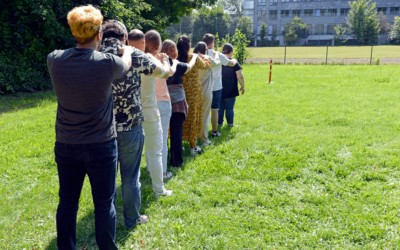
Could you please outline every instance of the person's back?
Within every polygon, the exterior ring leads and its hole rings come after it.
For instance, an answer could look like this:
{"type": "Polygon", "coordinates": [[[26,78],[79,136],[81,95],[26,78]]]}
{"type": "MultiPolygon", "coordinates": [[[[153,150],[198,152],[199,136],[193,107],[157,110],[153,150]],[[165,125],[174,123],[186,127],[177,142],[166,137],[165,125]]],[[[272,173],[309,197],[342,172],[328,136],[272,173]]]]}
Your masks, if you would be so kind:
{"type": "Polygon", "coordinates": [[[48,55],[48,65],[49,71],[57,97],[58,103],[56,125],[56,140],[63,143],[72,144],[101,143],[116,137],[113,114],[112,109],[113,105],[113,101],[111,89],[111,83],[115,78],[123,75],[126,69],[124,64],[121,64],[121,61],[110,55],[98,52],[92,49],[84,49],[73,48],[65,50],[57,50],[48,55]]]}
{"type": "Polygon", "coordinates": [[[86,174],[89,177],[95,210],[95,231],[97,243],[100,249],[117,249],[115,242],[116,214],[114,203],[117,165],[117,151],[116,134],[113,113],[113,100],[111,90],[112,81],[123,76],[131,63],[130,56],[134,50],[130,47],[121,48],[123,55],[122,59],[111,55],[107,55],[96,51],[100,44],[101,24],[103,18],[99,10],[90,5],[75,8],[68,13],[68,23],[77,42],[77,47],[65,50],[56,50],[48,55],[47,64],[58,102],[56,124],[56,140],[54,149],[58,172],[59,182],[59,203],[56,216],[58,249],[76,249],[76,221],[80,195],[86,174]]]}

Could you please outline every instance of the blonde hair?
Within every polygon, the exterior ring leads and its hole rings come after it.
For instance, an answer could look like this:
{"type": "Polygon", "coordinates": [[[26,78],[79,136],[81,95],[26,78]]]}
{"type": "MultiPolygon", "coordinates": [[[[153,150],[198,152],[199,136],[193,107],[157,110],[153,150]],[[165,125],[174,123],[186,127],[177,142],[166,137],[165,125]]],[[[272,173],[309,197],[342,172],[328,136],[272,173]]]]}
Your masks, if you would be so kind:
{"type": "Polygon", "coordinates": [[[99,33],[102,21],[103,21],[103,17],[100,11],[91,5],[76,7],[69,12],[67,17],[70,28],[72,33],[76,40],[80,44],[84,44],[94,39],[95,36],[99,33]]]}

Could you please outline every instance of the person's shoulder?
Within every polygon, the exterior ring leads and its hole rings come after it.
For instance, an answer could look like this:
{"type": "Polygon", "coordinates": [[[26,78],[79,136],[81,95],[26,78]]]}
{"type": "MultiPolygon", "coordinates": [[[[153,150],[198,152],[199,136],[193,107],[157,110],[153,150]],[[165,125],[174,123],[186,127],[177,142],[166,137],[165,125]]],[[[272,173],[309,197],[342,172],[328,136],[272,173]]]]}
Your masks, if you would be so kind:
{"type": "Polygon", "coordinates": [[[66,53],[69,53],[71,49],[67,49],[65,50],[55,50],[48,54],[47,58],[50,59],[60,57],[66,53]]]}

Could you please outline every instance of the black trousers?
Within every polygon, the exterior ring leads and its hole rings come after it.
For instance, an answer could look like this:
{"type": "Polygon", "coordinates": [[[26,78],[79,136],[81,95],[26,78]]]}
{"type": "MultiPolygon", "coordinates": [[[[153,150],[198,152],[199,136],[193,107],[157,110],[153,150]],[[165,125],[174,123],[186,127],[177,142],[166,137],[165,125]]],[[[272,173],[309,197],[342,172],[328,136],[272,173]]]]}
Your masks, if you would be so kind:
{"type": "Polygon", "coordinates": [[[170,155],[171,153],[170,161],[170,165],[174,166],[175,167],[179,167],[183,164],[182,149],[182,140],[183,128],[183,124],[185,120],[185,114],[181,113],[172,113],[172,115],[170,121],[170,155]]]}

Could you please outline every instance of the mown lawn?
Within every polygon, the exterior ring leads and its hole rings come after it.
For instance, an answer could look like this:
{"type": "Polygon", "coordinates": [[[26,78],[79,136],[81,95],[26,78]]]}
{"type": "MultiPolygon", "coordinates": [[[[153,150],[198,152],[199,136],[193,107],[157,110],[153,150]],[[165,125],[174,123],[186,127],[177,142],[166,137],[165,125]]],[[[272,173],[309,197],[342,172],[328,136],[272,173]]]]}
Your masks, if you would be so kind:
{"type": "MultiPolygon", "coordinates": [[[[333,59],[355,59],[370,58],[371,54],[371,46],[330,46],[328,49],[328,58],[333,59]]],[[[289,59],[321,59],[321,60],[326,58],[326,46],[316,47],[303,46],[299,47],[286,47],[286,58],[289,59]]],[[[272,56],[276,59],[284,59],[285,51],[285,47],[253,47],[249,49],[251,55],[250,59],[267,59],[272,56]]],[[[373,51],[373,58],[396,58],[400,57],[400,46],[394,46],[383,45],[379,46],[374,46],[373,51]]]]}
{"type": "MultiPolygon", "coordinates": [[[[317,66],[289,65],[273,66],[273,84],[266,84],[267,65],[244,65],[247,93],[237,101],[235,123],[240,126],[231,129],[223,128],[223,137],[216,140],[197,158],[190,158],[186,149],[186,163],[183,169],[172,169],[175,175],[165,186],[175,191],[173,196],[155,199],[143,160],[142,175],[143,213],[150,215],[151,222],[132,231],[123,230],[122,201],[118,199],[118,216],[117,239],[120,249],[358,249],[400,249],[399,227],[400,195],[399,153],[400,147],[400,94],[400,74],[397,66],[317,66]]],[[[58,201],[58,181],[53,151],[56,102],[53,92],[0,98],[0,168],[0,249],[56,249],[55,213],[58,201]]],[[[93,205],[88,181],[86,181],[81,197],[77,228],[78,249],[95,249],[93,205]]]]}

